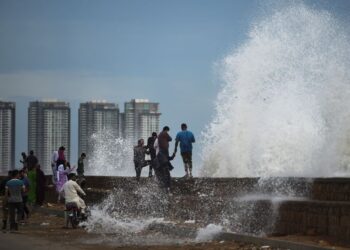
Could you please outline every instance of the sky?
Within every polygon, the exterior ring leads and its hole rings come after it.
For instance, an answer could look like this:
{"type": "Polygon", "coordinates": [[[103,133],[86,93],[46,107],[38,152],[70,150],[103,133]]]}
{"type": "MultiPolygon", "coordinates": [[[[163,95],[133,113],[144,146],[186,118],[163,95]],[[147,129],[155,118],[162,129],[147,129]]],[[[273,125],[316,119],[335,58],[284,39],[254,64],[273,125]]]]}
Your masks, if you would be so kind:
{"type": "MultiPolygon", "coordinates": [[[[170,134],[174,137],[182,122],[186,122],[199,142],[201,137],[201,133],[210,122],[215,112],[215,100],[222,84],[216,66],[223,58],[241,45],[247,38],[250,26],[272,8],[284,1],[184,0],[117,0],[109,1],[63,0],[59,1],[35,0],[0,0],[0,99],[17,102],[16,127],[16,157],[18,167],[20,152],[27,151],[27,109],[30,101],[53,98],[70,102],[72,126],[71,151],[71,161],[75,162],[77,158],[78,122],[78,113],[79,103],[94,100],[105,100],[119,104],[122,112],[124,102],[137,97],[160,103],[161,119],[161,127],[168,125],[171,129],[170,134]]],[[[350,1],[345,0],[319,1],[306,1],[306,4],[319,8],[327,9],[345,21],[349,21],[350,1]]],[[[178,159],[175,163],[175,175],[183,174],[181,163],[178,159]]],[[[200,143],[194,146],[194,159],[199,163],[200,143]]]]}

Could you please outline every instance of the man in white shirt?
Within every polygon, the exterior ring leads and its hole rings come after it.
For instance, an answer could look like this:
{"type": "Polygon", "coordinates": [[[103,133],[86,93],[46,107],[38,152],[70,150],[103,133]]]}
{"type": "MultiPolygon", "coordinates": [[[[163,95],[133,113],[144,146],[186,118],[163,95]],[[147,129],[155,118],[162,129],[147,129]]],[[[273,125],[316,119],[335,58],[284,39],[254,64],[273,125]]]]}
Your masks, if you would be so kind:
{"type": "Polygon", "coordinates": [[[73,172],[68,175],[68,180],[62,187],[61,192],[63,193],[65,200],[65,204],[70,203],[76,203],[79,209],[81,209],[81,213],[84,214],[85,212],[86,205],[83,199],[82,200],[78,194],[79,193],[85,196],[86,194],[76,182],[76,176],[73,172]]]}

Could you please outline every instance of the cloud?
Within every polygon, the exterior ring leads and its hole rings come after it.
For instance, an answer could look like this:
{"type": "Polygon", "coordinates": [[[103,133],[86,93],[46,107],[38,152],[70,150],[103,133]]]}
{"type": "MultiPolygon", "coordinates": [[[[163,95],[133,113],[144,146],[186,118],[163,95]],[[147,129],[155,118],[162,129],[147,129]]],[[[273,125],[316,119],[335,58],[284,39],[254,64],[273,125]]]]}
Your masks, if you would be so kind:
{"type": "Polygon", "coordinates": [[[117,99],[124,100],[132,95],[142,97],[143,94],[149,94],[150,85],[156,87],[153,80],[148,78],[128,76],[118,76],[108,75],[97,72],[92,73],[80,72],[50,71],[22,71],[24,72],[6,73],[0,74],[0,97],[4,98],[19,97],[52,98],[68,100],[105,99],[117,99]]]}

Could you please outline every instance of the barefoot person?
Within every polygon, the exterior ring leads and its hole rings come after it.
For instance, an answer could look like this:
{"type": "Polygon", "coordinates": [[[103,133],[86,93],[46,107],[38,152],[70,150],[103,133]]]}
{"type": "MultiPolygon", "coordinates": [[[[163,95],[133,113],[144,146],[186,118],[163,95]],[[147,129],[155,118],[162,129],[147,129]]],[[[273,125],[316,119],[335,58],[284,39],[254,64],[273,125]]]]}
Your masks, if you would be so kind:
{"type": "Polygon", "coordinates": [[[183,161],[186,174],[185,177],[188,178],[188,177],[192,178],[192,143],[196,142],[192,132],[187,130],[187,126],[184,122],[183,124],[181,124],[181,131],[177,133],[175,141],[176,141],[175,145],[175,149],[174,153],[178,152],[177,151],[178,144],[180,143],[180,148],[181,154],[183,161]]]}

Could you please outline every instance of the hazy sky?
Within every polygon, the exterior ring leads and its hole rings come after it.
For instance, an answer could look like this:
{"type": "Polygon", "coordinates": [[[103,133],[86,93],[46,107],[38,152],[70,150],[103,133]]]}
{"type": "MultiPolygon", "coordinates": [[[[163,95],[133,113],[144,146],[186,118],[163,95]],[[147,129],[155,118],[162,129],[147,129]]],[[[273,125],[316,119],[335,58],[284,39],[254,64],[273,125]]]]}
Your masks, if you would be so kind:
{"type": "MultiPolygon", "coordinates": [[[[0,98],[17,102],[16,154],[18,162],[20,151],[27,151],[27,110],[29,101],[45,98],[55,98],[71,102],[72,113],[72,161],[76,161],[77,145],[78,117],[77,112],[80,102],[98,99],[103,99],[117,103],[123,109],[123,103],[133,98],[146,98],[160,103],[161,115],[161,126],[169,124],[173,137],[182,122],[186,122],[200,141],[200,133],[210,121],[214,111],[214,102],[220,87],[220,79],[214,65],[226,55],[243,43],[247,36],[250,25],[276,5],[273,1],[180,0],[172,1],[162,0],[88,1],[84,0],[68,1],[32,1],[0,0],[0,98]]],[[[350,1],[344,0],[335,1],[306,1],[313,6],[329,10],[341,18],[349,21],[350,1]]],[[[183,173],[182,165],[177,161],[176,166],[178,175],[183,173]]],[[[198,144],[194,152],[197,159],[200,151],[198,144]]]]}

